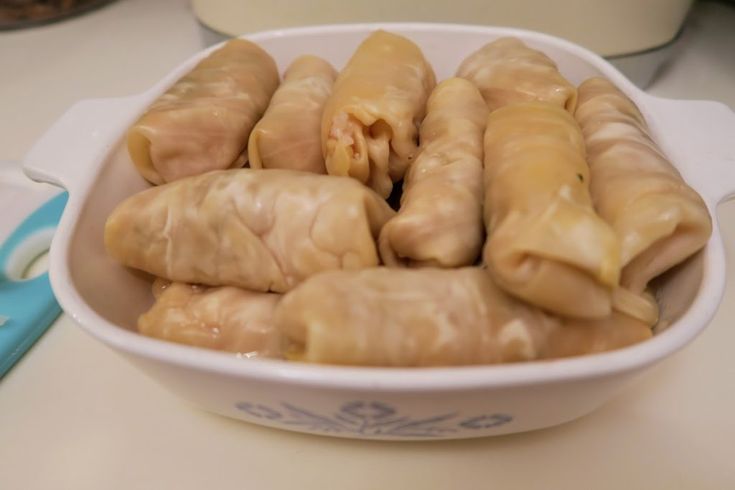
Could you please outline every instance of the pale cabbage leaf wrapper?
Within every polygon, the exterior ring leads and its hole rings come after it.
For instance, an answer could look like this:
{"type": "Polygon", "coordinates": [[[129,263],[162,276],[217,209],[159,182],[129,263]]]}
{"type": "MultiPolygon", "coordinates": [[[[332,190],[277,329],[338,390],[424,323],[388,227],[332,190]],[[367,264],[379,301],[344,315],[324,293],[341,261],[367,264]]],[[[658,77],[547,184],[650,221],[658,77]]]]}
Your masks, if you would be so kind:
{"type": "Polygon", "coordinates": [[[473,264],[479,255],[484,239],[484,229],[482,219],[482,205],[483,193],[482,176],[483,134],[488,112],[476,87],[464,79],[453,78],[438,84],[427,102],[427,114],[420,128],[421,147],[419,155],[406,172],[398,214],[383,227],[379,240],[381,256],[386,264],[392,266],[428,266],[453,267],[473,264]]]}
{"type": "Polygon", "coordinates": [[[591,195],[598,213],[611,225],[620,238],[622,250],[622,268],[621,284],[634,292],[643,292],[649,281],[695,253],[706,245],[712,230],[711,218],[700,195],[687,184],[650,136],[646,121],[634,103],[607,79],[593,78],[582,83],[579,88],[579,104],[575,114],[585,137],[591,177],[591,195]]]}
{"type": "Polygon", "coordinates": [[[155,304],[138,319],[138,331],[147,336],[187,345],[235,353],[245,357],[281,357],[281,337],[273,322],[274,309],[281,295],[271,293],[255,292],[233,287],[210,287],[169,282],[157,278],[153,286],[155,304]]]}
{"type": "Polygon", "coordinates": [[[332,269],[358,269],[379,264],[376,241],[380,228],[395,213],[378,195],[352,179],[285,170],[238,169],[212,172],[145,190],[123,201],[112,213],[106,222],[104,240],[109,254],[123,264],[172,281],[219,286],[237,286],[256,291],[284,292],[312,274],[332,269]]]}
{"type": "Polygon", "coordinates": [[[278,168],[307,171],[317,173],[326,173],[321,144],[321,119],[325,103],[331,92],[337,73],[329,63],[319,57],[307,55],[294,60],[285,72],[283,81],[274,94],[265,113],[250,134],[248,145],[248,160],[251,168],[278,168]]]}
{"type": "Polygon", "coordinates": [[[322,145],[328,174],[352,177],[372,188],[384,198],[391,193],[393,183],[401,179],[410,161],[415,158],[417,151],[417,129],[424,116],[426,101],[435,84],[434,72],[417,45],[405,37],[379,30],[362,42],[338,76],[331,95],[326,104],[322,120],[322,145]]]}
{"type": "Polygon", "coordinates": [[[128,131],[127,144],[131,159],[143,177],[153,184],[160,184],[213,170],[242,167],[246,160],[246,146],[251,130],[265,110],[279,82],[279,78],[275,62],[266,52],[254,43],[236,38],[213,52],[157,99],[128,131]]]}
{"type": "Polygon", "coordinates": [[[285,295],[276,308],[275,323],[286,339],[286,357],[298,361],[348,365],[410,367],[505,363],[588,354],[620,348],[651,337],[651,330],[646,324],[616,312],[610,317],[597,320],[574,320],[555,317],[510,296],[495,285],[489,275],[480,268],[442,269],[431,268],[403,269],[382,267],[355,271],[334,271],[314,276],[285,295]]]}
{"type": "Polygon", "coordinates": [[[610,315],[612,308],[612,291],[618,284],[620,272],[620,247],[617,236],[609,225],[595,213],[589,191],[589,169],[586,162],[583,136],[573,117],[561,107],[546,102],[529,102],[509,105],[490,113],[484,138],[485,188],[484,218],[488,236],[482,256],[493,278],[502,288],[518,297],[552,312],[573,317],[596,318],[610,315]]]}
{"type": "Polygon", "coordinates": [[[530,48],[519,39],[512,37],[503,37],[484,46],[466,58],[457,70],[457,76],[470,80],[478,87],[491,111],[509,104],[531,101],[545,101],[564,108],[571,112],[575,109],[577,96],[576,88],[562,76],[554,62],[542,52],[530,48]]]}

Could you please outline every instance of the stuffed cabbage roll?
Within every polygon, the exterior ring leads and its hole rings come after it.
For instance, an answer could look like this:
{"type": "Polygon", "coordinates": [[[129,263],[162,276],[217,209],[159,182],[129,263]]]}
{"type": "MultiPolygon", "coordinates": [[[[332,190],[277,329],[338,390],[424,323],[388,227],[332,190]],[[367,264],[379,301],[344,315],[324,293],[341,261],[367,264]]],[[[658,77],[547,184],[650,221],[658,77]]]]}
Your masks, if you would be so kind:
{"type": "Polygon", "coordinates": [[[600,77],[585,81],[579,88],[580,101],[575,115],[582,128],[586,143],[591,177],[590,186],[593,201],[598,212],[616,231],[622,244],[622,271],[621,284],[635,292],[642,292],[650,280],[700,250],[708,241],[712,228],[711,220],[705,204],[697,192],[687,185],[650,136],[646,122],[634,103],[610,82],[600,77]]]}
{"type": "Polygon", "coordinates": [[[463,61],[457,71],[457,76],[470,80],[479,88],[488,106],[491,111],[509,104],[528,101],[545,101],[563,107],[569,111],[573,111],[576,103],[576,88],[561,75],[555,63],[543,53],[527,46],[521,40],[511,37],[505,37],[487,44],[472,54],[463,61]]]}
{"type": "Polygon", "coordinates": [[[484,138],[485,152],[485,197],[484,216],[488,236],[483,255],[489,271],[501,287],[524,300],[553,312],[573,317],[589,318],[604,317],[611,313],[613,288],[618,285],[620,270],[620,245],[612,228],[594,212],[589,190],[589,171],[585,158],[582,133],[571,115],[559,106],[544,102],[527,102],[507,106],[490,113],[484,138]]]}
{"type": "Polygon", "coordinates": [[[250,131],[264,111],[279,82],[279,78],[275,62],[263,49],[246,40],[236,39],[228,42],[221,48],[213,52],[157,99],[152,105],[129,130],[127,140],[130,157],[143,177],[154,185],[213,170],[241,167],[246,161],[246,147],[250,131]]]}
{"type": "Polygon", "coordinates": [[[337,73],[329,63],[318,57],[306,55],[295,59],[285,72],[283,82],[275,92],[263,117],[251,132],[248,144],[248,160],[251,168],[280,168],[307,171],[318,173],[326,173],[321,146],[321,119],[325,103],[331,92],[337,73]]]}
{"type": "Polygon", "coordinates": [[[548,334],[539,350],[541,359],[550,359],[593,354],[617,349],[638,343],[651,338],[653,334],[649,323],[640,320],[622,313],[615,311],[608,317],[590,320],[560,319],[558,324],[548,334]]]}
{"type": "Polygon", "coordinates": [[[219,286],[237,286],[256,291],[284,292],[312,274],[331,269],[356,269],[378,265],[376,241],[380,228],[395,213],[378,195],[352,179],[285,170],[240,169],[212,172],[144,190],[121,203],[108,218],[105,228],[105,245],[111,256],[126,265],[172,281],[219,286]]]}
{"type": "Polygon", "coordinates": [[[360,45],[336,80],[332,94],[326,104],[322,120],[322,145],[327,171],[331,175],[352,177],[367,185],[385,198],[390,194],[393,182],[401,179],[409,163],[417,154],[417,128],[425,113],[426,101],[435,84],[434,73],[418,46],[404,37],[380,30],[373,33],[360,45]]]}
{"type": "Polygon", "coordinates": [[[355,271],[334,271],[312,277],[284,296],[276,308],[275,323],[286,339],[286,358],[321,363],[375,366],[430,366],[502,363],[581,354],[614,349],[651,337],[651,331],[645,324],[626,318],[618,331],[613,328],[618,319],[597,321],[563,320],[511,297],[495,285],[489,275],[480,268],[442,269],[399,269],[382,267],[355,271]]]}
{"type": "Polygon", "coordinates": [[[152,288],[156,299],[151,309],[139,317],[137,330],[144,335],[182,344],[236,353],[246,357],[281,357],[281,338],[273,323],[273,314],[280,295],[270,293],[254,292],[232,287],[209,287],[170,282],[157,279],[152,288]]]}
{"type": "Polygon", "coordinates": [[[379,242],[381,256],[387,265],[395,265],[453,267],[472,264],[476,261],[484,239],[482,216],[482,174],[483,134],[488,112],[476,87],[465,79],[453,78],[439,84],[433,92],[427,104],[427,114],[420,128],[421,149],[418,157],[409,167],[404,179],[400,210],[382,229],[379,242]]]}

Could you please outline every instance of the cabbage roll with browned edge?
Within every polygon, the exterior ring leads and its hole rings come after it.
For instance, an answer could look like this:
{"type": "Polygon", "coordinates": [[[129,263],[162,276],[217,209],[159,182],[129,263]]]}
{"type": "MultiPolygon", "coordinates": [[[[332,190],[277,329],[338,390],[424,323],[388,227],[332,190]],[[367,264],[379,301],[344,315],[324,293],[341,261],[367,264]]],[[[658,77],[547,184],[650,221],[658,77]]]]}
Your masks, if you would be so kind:
{"type": "Polygon", "coordinates": [[[446,270],[433,268],[403,269],[381,267],[356,271],[334,271],[312,277],[285,295],[276,308],[275,323],[286,339],[286,358],[308,362],[351,365],[409,367],[504,363],[598,352],[622,347],[649,338],[652,331],[643,323],[630,319],[620,322],[620,331],[609,328],[612,322],[605,318],[598,327],[595,320],[562,320],[512,297],[496,286],[486,272],[476,267],[446,270]]]}
{"type": "Polygon", "coordinates": [[[232,287],[210,287],[170,282],[158,279],[154,282],[153,290],[156,301],[150,310],[140,316],[138,322],[138,332],[151,337],[193,346],[236,353],[244,357],[281,357],[281,337],[274,326],[273,317],[275,306],[280,298],[278,294],[254,292],[232,287]]]}
{"type": "Polygon", "coordinates": [[[689,187],[650,136],[646,122],[634,103],[610,82],[600,77],[586,80],[579,88],[579,104],[575,115],[582,128],[586,144],[591,177],[590,186],[593,201],[598,212],[613,228],[618,235],[622,245],[622,268],[621,284],[634,292],[642,292],[650,280],[687,258],[706,245],[712,230],[711,218],[703,201],[696,191],[689,187]]]}
{"type": "Polygon", "coordinates": [[[478,87],[491,111],[509,104],[530,101],[545,101],[562,107],[572,112],[575,108],[577,96],[576,88],[562,76],[554,62],[546,55],[525,45],[520,39],[512,37],[503,37],[484,46],[466,58],[457,70],[457,76],[470,80],[478,87]]]}
{"type": "Polygon", "coordinates": [[[252,42],[236,38],[214,51],[158,98],[128,131],[127,142],[130,157],[143,177],[153,184],[160,184],[213,170],[242,167],[247,156],[246,147],[251,130],[264,111],[279,82],[278,72],[274,60],[262,49],[252,42]]]}
{"type": "Polygon", "coordinates": [[[123,264],[172,281],[218,286],[236,286],[256,291],[284,292],[311,275],[331,269],[356,269],[374,266],[379,262],[376,243],[380,228],[394,213],[387,203],[371,190],[352,179],[277,169],[239,169],[211,172],[145,190],[125,200],[110,215],[105,226],[104,239],[108,253],[123,264]]]}
{"type": "Polygon", "coordinates": [[[406,172],[399,212],[382,229],[379,242],[380,253],[385,264],[391,266],[426,266],[453,267],[473,264],[479,255],[484,238],[482,215],[482,175],[483,135],[488,111],[477,88],[471,83],[461,78],[453,78],[440,83],[432,93],[427,104],[427,114],[420,128],[421,147],[419,155],[406,172]]]}
{"type": "Polygon", "coordinates": [[[322,174],[326,172],[321,146],[321,119],[325,103],[331,92],[337,73],[329,63],[319,57],[307,55],[295,59],[284,74],[284,80],[274,94],[264,115],[251,132],[248,144],[248,160],[251,168],[278,168],[307,171],[322,174]]]}
{"type": "Polygon", "coordinates": [[[582,134],[573,117],[561,107],[545,102],[526,102],[507,106],[490,113],[484,138],[485,222],[488,235],[483,254],[489,272],[503,289],[533,304],[558,314],[582,318],[596,318],[609,316],[612,306],[612,291],[618,284],[620,272],[620,245],[612,228],[595,213],[589,191],[589,171],[586,161],[582,134]]]}
{"type": "Polygon", "coordinates": [[[410,161],[416,157],[418,127],[425,114],[426,101],[435,84],[433,70],[416,44],[402,36],[379,30],[370,35],[357,49],[337,78],[331,97],[327,101],[322,120],[321,137],[327,172],[331,175],[352,177],[374,189],[379,195],[386,197],[391,193],[393,184],[402,178],[410,161]]]}

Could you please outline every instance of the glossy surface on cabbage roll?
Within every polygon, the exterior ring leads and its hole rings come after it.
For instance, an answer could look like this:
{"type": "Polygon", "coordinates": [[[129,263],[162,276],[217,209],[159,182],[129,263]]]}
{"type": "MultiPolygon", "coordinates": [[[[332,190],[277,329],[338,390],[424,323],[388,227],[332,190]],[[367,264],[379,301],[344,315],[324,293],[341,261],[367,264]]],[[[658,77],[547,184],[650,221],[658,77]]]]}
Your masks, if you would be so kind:
{"type": "Polygon", "coordinates": [[[561,75],[555,63],[543,53],[527,46],[519,39],[511,37],[503,37],[484,46],[466,58],[457,70],[457,76],[470,80],[479,88],[491,111],[512,103],[531,101],[547,101],[573,112],[576,102],[576,88],[561,75]]]}
{"type": "Polygon", "coordinates": [[[179,283],[171,283],[157,279],[152,288],[156,299],[151,309],[139,317],[137,330],[144,335],[183,344],[211,349],[237,353],[245,357],[281,357],[281,338],[273,323],[273,314],[280,295],[270,293],[254,292],[232,287],[218,287],[212,288],[179,283]]]}
{"type": "Polygon", "coordinates": [[[538,310],[531,309],[500,291],[485,272],[477,267],[449,270],[428,268],[416,269],[375,268],[351,273],[325,273],[312,278],[284,296],[276,311],[276,324],[291,343],[285,355],[296,360],[326,363],[383,366],[427,366],[495,363],[536,359],[534,330],[529,330],[528,325],[538,325],[540,330],[551,327],[552,322],[538,310]]]}
{"type": "Polygon", "coordinates": [[[246,161],[246,147],[250,131],[265,110],[272,95],[278,85],[279,77],[274,60],[261,48],[246,40],[236,39],[228,42],[221,48],[213,52],[157,99],[152,105],[129,130],[127,143],[130,156],[142,176],[152,184],[160,184],[213,170],[241,167],[246,161]]]}
{"type": "Polygon", "coordinates": [[[483,196],[482,175],[483,135],[488,111],[478,90],[472,83],[460,78],[451,78],[439,84],[432,93],[427,104],[427,114],[420,128],[421,147],[419,155],[409,167],[404,179],[400,210],[382,229],[379,241],[381,256],[387,265],[454,267],[473,264],[477,259],[484,240],[484,231],[482,219],[482,202],[483,196]]]}
{"type": "Polygon", "coordinates": [[[381,227],[394,213],[379,196],[353,179],[276,169],[270,170],[239,169],[208,173],[145,190],[123,201],[108,218],[105,228],[105,245],[111,256],[126,265],[168,280],[214,286],[237,286],[256,291],[284,292],[312,274],[331,269],[356,269],[377,265],[378,257],[375,242],[381,227]]]}
{"type": "Polygon", "coordinates": [[[490,113],[484,138],[485,152],[485,196],[484,215],[488,238],[482,255],[489,271],[502,288],[531,303],[559,314],[584,318],[604,317],[611,313],[611,291],[618,283],[620,271],[620,245],[611,227],[595,213],[589,192],[589,171],[585,158],[582,133],[571,115],[559,106],[543,102],[527,102],[507,106],[490,113]]]}
{"type": "Polygon", "coordinates": [[[711,220],[705,204],[697,192],[687,185],[650,136],[647,124],[634,103],[610,82],[600,77],[586,80],[579,88],[579,105],[575,114],[585,136],[591,177],[590,189],[597,212],[614,228],[622,243],[622,271],[621,284],[635,292],[642,292],[650,280],[700,250],[708,241],[712,228],[711,220]]]}
{"type": "Polygon", "coordinates": [[[251,168],[280,168],[307,171],[317,173],[326,173],[321,144],[321,120],[325,102],[331,93],[337,72],[329,63],[319,57],[307,55],[295,59],[285,72],[283,81],[274,94],[264,115],[251,132],[248,144],[248,160],[251,168]]]}
{"type": "Polygon", "coordinates": [[[321,136],[327,171],[331,175],[350,176],[367,185],[385,198],[391,193],[393,183],[401,179],[410,161],[417,156],[417,127],[424,116],[426,101],[435,84],[433,70],[416,44],[404,37],[383,31],[375,31],[360,45],[338,77],[323,114],[321,136]]]}
{"type": "Polygon", "coordinates": [[[286,357],[295,360],[323,363],[374,366],[432,366],[513,362],[598,352],[622,347],[651,337],[651,331],[645,324],[626,318],[619,322],[618,315],[602,320],[562,320],[515,299],[498,288],[486,272],[479,268],[443,269],[426,268],[420,269],[371,268],[359,271],[334,271],[312,277],[284,296],[276,309],[275,322],[287,340],[286,357]]]}

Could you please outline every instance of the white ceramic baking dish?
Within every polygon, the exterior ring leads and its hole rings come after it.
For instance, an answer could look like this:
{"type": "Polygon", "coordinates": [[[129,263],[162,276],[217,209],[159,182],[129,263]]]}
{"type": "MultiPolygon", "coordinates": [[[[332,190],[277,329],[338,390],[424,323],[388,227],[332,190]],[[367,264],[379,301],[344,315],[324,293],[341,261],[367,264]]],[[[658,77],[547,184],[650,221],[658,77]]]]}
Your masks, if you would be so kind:
{"type": "Polygon", "coordinates": [[[735,114],[719,103],[664,100],[641,92],[602,58],[576,45],[554,37],[515,29],[434,24],[362,24],[290,29],[249,35],[273,55],[282,70],[297,54],[316,53],[341,67],[360,41],[374,29],[383,28],[405,35],[419,44],[441,79],[451,75],[465,55],[499,36],[515,35],[554,58],[562,71],[574,84],[600,73],[613,81],[639,105],[661,146],[686,178],[703,196],[715,220],[714,232],[704,252],[669,275],[658,290],[663,320],[654,339],[619,351],[568,359],[512,365],[416,369],[362,368],[309,365],[273,360],[240,359],[232,355],[163,342],[135,334],[135,319],[151,302],[148,282],[108,259],[103,247],[103,224],[111,209],[125,197],[147,186],[132,166],[121,142],[127,127],[155,98],[210,50],[195,55],[146,92],[132,97],[83,101],[71,108],[34,146],[25,160],[25,171],[31,178],[60,185],[71,195],[50,252],[51,284],[63,308],[84,330],[113,348],[167,388],[207,410],[238,419],[291,430],[347,437],[389,439],[465,438],[525,431],[559,424],[589,413],[615,394],[633,376],[684,346],[706,327],[720,302],[725,280],[724,252],[715,214],[717,204],[735,191],[735,114]]]}

